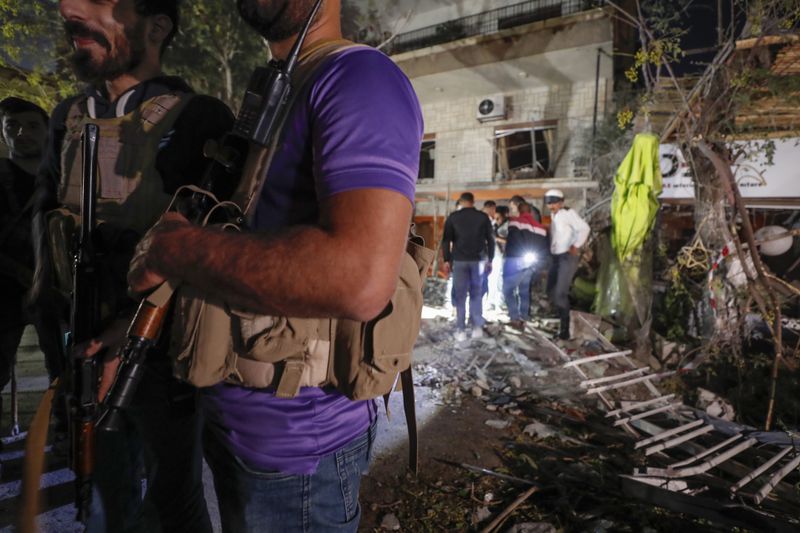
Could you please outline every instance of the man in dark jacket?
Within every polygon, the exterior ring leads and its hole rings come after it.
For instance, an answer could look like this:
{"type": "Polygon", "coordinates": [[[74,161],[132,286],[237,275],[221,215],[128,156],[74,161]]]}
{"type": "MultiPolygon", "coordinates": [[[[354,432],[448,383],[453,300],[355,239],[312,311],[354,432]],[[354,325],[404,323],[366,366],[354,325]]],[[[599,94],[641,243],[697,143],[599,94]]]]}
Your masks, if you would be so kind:
{"type": "MultiPolygon", "coordinates": [[[[78,355],[102,358],[102,377],[97,398],[103,398],[120,362],[118,348],[126,338],[125,332],[138,303],[127,296],[126,281],[127,266],[139,238],[158,219],[179,187],[199,182],[209,161],[203,157],[205,141],[218,139],[233,125],[233,116],[221,101],[194,93],[183,80],[162,74],[162,56],[179,27],[178,0],[60,0],[59,5],[67,36],[73,48],[71,62],[76,75],[88,84],[84,91],[61,102],[53,112],[43,164],[39,172],[40,221],[48,208],[63,208],[46,214],[50,229],[57,217],[80,213],[81,168],[80,133],[87,122],[99,125],[97,208],[98,239],[105,256],[100,278],[104,329],[93,342],[75,349],[78,355]]],[[[95,436],[94,502],[87,523],[87,531],[119,531],[212,532],[202,486],[202,450],[200,444],[202,421],[197,404],[197,390],[175,379],[165,350],[166,334],[158,347],[147,355],[143,378],[124,420],[122,431],[100,431],[95,436]],[[140,462],[143,456],[147,486],[143,495],[140,462]]],[[[56,265],[71,240],[54,232],[50,240],[56,265]]]]}
{"type": "MultiPolygon", "coordinates": [[[[0,102],[0,138],[9,150],[9,159],[0,159],[0,294],[4,295],[0,309],[0,390],[9,382],[24,329],[27,324],[32,324],[36,330],[40,348],[44,355],[48,374],[51,381],[60,375],[63,365],[61,334],[57,302],[41,300],[34,305],[26,305],[25,295],[32,282],[34,264],[31,240],[31,226],[35,175],[41,161],[47,137],[48,115],[41,107],[20,98],[8,97],[0,102]]],[[[0,398],[0,414],[2,414],[2,398],[0,398]]]]}
{"type": "Polygon", "coordinates": [[[495,250],[495,241],[491,222],[488,216],[474,207],[474,194],[465,191],[459,199],[460,210],[451,214],[445,224],[442,246],[444,260],[448,269],[452,271],[457,313],[457,325],[456,340],[461,341],[466,340],[466,299],[468,293],[470,300],[470,320],[472,327],[472,338],[480,338],[483,334],[482,327],[484,323],[482,312],[482,281],[485,273],[491,271],[491,264],[495,250]]]}
{"type": "Polygon", "coordinates": [[[524,320],[529,319],[530,305],[530,289],[532,279],[541,273],[543,266],[546,262],[547,250],[547,230],[532,216],[530,204],[523,202],[515,206],[519,216],[512,216],[508,226],[508,234],[503,271],[503,290],[510,317],[512,327],[520,330],[524,329],[524,320]]]}

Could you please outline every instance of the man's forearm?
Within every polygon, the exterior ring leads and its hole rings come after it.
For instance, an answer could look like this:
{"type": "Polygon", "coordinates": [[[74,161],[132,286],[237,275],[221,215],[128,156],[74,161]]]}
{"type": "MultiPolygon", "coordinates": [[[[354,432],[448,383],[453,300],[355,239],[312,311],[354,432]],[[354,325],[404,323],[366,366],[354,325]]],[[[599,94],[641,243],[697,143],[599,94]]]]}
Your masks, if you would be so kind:
{"type": "Polygon", "coordinates": [[[133,291],[146,291],[166,279],[185,282],[212,296],[219,297],[233,307],[249,312],[306,317],[337,317],[365,321],[373,318],[383,310],[396,288],[403,254],[406,247],[412,208],[411,202],[398,192],[382,189],[360,189],[335,195],[323,203],[319,225],[283,229],[280,234],[228,231],[191,225],[177,213],[167,213],[148,233],[139,245],[127,277],[133,291]]]}
{"type": "Polygon", "coordinates": [[[330,316],[360,318],[357,307],[361,291],[370,291],[372,275],[370,264],[360,264],[356,254],[341,253],[339,246],[326,231],[315,227],[299,227],[275,237],[257,233],[238,233],[187,225],[157,249],[148,265],[168,279],[178,279],[226,302],[234,308],[264,314],[285,315],[303,317],[325,317],[330,316]]]}

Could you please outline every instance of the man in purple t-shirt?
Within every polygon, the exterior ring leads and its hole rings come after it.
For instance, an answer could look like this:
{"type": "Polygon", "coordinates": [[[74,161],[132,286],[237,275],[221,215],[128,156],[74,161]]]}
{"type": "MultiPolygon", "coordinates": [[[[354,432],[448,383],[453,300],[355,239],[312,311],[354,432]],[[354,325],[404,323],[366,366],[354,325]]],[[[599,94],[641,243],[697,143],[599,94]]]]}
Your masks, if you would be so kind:
{"type": "MultiPolygon", "coordinates": [[[[371,48],[351,47],[329,56],[295,99],[257,206],[253,232],[236,234],[192,226],[177,215],[166,215],[151,232],[150,248],[134,260],[128,279],[133,290],[144,291],[167,279],[179,280],[226,300],[230,305],[265,315],[345,318],[368,321],[383,310],[394,291],[411,218],[423,125],[418,102],[408,79],[386,56],[371,48]]],[[[376,410],[373,401],[353,402],[332,389],[304,388],[294,399],[278,399],[272,389],[250,389],[224,383],[203,391],[207,419],[206,457],[213,470],[224,531],[356,531],[360,515],[357,497],[361,473],[366,468],[375,431],[376,410]]],[[[241,15],[268,40],[274,57],[285,58],[315,1],[238,0],[241,15]]],[[[341,38],[339,0],[326,1],[305,42],[304,51],[322,42],[341,38]]]]}

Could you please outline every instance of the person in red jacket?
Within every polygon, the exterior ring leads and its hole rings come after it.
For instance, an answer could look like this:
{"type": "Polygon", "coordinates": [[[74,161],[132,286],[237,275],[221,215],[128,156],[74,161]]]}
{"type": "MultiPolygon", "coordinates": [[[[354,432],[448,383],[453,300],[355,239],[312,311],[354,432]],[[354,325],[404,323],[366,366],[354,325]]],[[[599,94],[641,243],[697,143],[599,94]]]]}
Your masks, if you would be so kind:
{"type": "Polygon", "coordinates": [[[505,260],[503,268],[503,292],[508,307],[511,326],[519,330],[524,330],[524,321],[529,318],[530,306],[530,290],[532,278],[542,272],[547,256],[547,230],[532,216],[531,207],[526,201],[516,204],[512,203],[517,216],[512,216],[508,225],[508,237],[506,245],[505,260]]]}

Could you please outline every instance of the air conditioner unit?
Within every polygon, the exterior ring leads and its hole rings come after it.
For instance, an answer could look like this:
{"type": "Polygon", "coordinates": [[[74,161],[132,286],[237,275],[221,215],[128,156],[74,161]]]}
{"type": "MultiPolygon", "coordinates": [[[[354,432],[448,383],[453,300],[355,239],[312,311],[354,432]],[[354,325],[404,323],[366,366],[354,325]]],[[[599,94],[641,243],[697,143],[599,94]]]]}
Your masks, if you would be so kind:
{"type": "Polygon", "coordinates": [[[506,118],[506,97],[503,95],[494,95],[479,99],[477,107],[477,119],[482,122],[497,120],[502,120],[506,118]]]}

